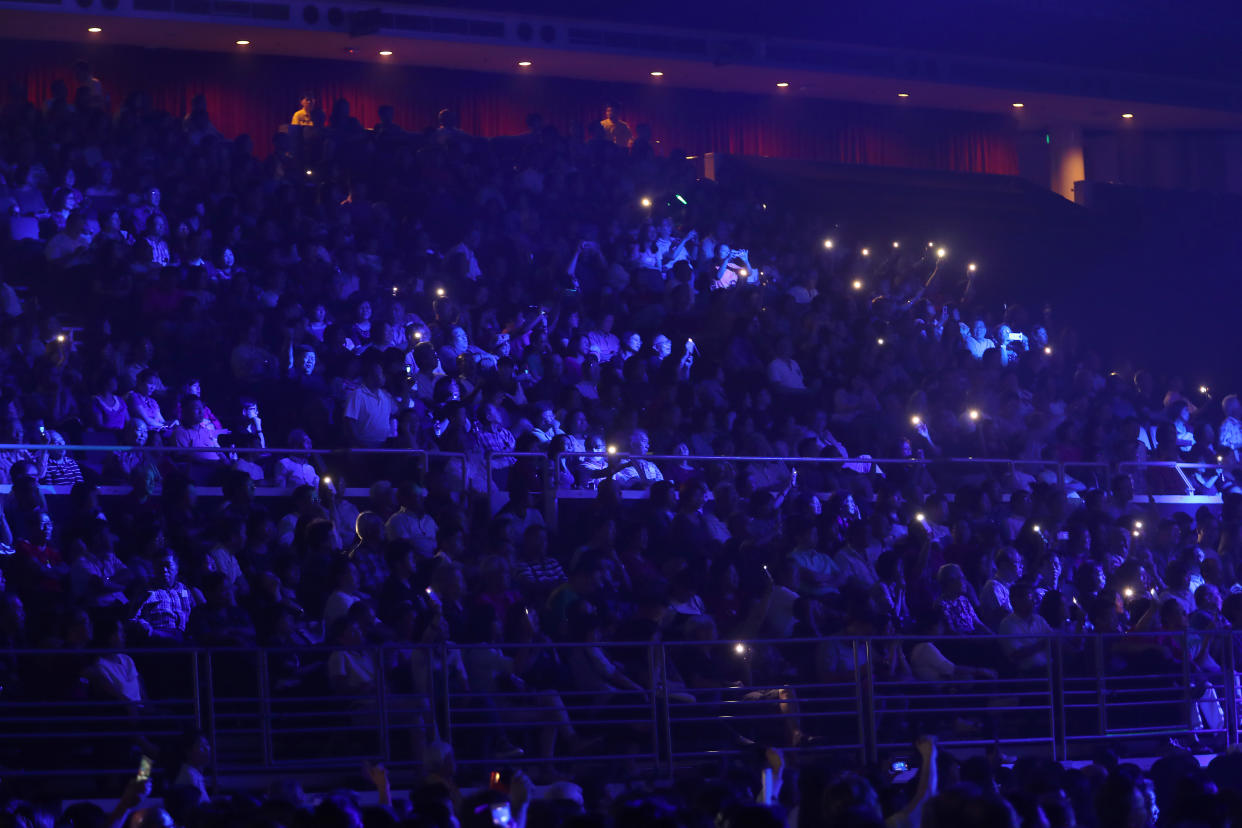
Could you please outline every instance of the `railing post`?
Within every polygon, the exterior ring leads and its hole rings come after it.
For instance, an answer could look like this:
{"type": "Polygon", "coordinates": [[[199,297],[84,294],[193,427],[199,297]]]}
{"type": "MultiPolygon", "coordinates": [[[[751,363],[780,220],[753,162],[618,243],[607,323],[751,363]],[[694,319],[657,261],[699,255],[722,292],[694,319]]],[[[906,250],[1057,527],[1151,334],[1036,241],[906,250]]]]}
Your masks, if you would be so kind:
{"type": "MultiPolygon", "coordinates": [[[[193,689],[193,702],[195,726],[197,730],[203,730],[203,708],[201,694],[201,687],[200,672],[198,658],[198,650],[192,654],[191,661],[191,677],[193,689]]],[[[215,745],[213,744],[211,749],[215,750],[215,745]]]]}
{"type": "Polygon", "coordinates": [[[556,532],[558,519],[557,500],[557,495],[559,484],[560,455],[558,454],[549,458],[544,481],[544,514],[545,524],[551,532],[556,532]]]}
{"type": "Polygon", "coordinates": [[[213,667],[211,651],[205,649],[206,663],[207,713],[208,717],[208,738],[212,751],[214,759],[211,765],[212,769],[212,794],[217,793],[219,789],[219,768],[220,762],[217,741],[217,713],[215,709],[213,667]]]}
{"type": "Polygon", "coordinates": [[[1235,650],[1235,631],[1227,631],[1225,642],[1226,646],[1224,676],[1226,727],[1226,743],[1227,749],[1233,749],[1238,744],[1237,709],[1237,695],[1238,691],[1237,680],[1235,650]]]}
{"type": "Polygon", "coordinates": [[[444,687],[443,697],[444,701],[444,731],[440,738],[452,748],[451,700],[452,696],[450,692],[447,647],[447,642],[439,642],[436,646],[440,653],[442,668],[440,672],[444,687]]]}
{"type": "Polygon", "coordinates": [[[659,697],[665,684],[663,667],[662,663],[657,666],[655,642],[650,642],[647,648],[648,674],[651,678],[650,696],[652,721],[651,726],[652,756],[657,773],[661,770],[662,765],[659,712],[659,697]]]}
{"type": "Polygon", "coordinates": [[[1064,462],[1057,462],[1057,478],[1058,488],[1064,492],[1065,482],[1066,477],[1065,472],[1065,466],[1064,462]]]}
{"type": "Polygon", "coordinates": [[[1194,732],[1197,717],[1196,708],[1196,701],[1193,697],[1191,682],[1189,627],[1183,631],[1183,639],[1182,678],[1186,704],[1186,722],[1188,731],[1194,732]]]}
{"type": "MultiPolygon", "coordinates": [[[[667,762],[667,775],[671,778],[674,767],[674,754],[671,727],[671,714],[669,696],[667,689],[667,682],[665,682],[659,694],[664,719],[665,755],[667,762]]],[[[659,662],[661,675],[667,675],[667,655],[665,642],[661,639],[658,643],[659,662]]]]}
{"type": "Polygon", "coordinates": [[[384,761],[389,761],[391,757],[389,733],[388,704],[386,682],[386,674],[383,645],[377,645],[375,650],[376,666],[377,711],[380,741],[380,754],[384,761]]]}
{"type": "Polygon", "coordinates": [[[1061,761],[1065,758],[1064,743],[1064,703],[1060,678],[1062,674],[1062,643],[1060,635],[1047,639],[1048,651],[1048,667],[1050,714],[1051,731],[1054,761],[1061,761]]]}
{"type": "Polygon", "coordinates": [[[486,481],[486,501],[488,514],[492,514],[492,494],[493,482],[492,453],[489,451],[484,453],[484,459],[483,463],[486,481]]]}
{"type": "Polygon", "coordinates": [[[1095,636],[1094,644],[1096,668],[1097,709],[1098,733],[1100,737],[1106,736],[1107,728],[1105,697],[1105,665],[1103,639],[1104,634],[1100,633],[1095,636]]]}
{"type": "Polygon", "coordinates": [[[874,674],[871,659],[872,654],[870,640],[853,639],[852,644],[855,675],[856,700],[858,705],[860,737],[863,753],[864,764],[871,764],[878,761],[878,744],[875,700],[874,695],[874,674]],[[860,661],[860,642],[862,654],[864,661],[860,661]]]}
{"type": "Polygon", "coordinates": [[[259,650],[258,674],[260,699],[260,722],[262,743],[261,747],[263,767],[270,768],[273,763],[273,752],[271,721],[270,670],[267,649],[259,650]]]}
{"type": "MultiPolygon", "coordinates": [[[[415,644],[411,651],[411,682],[416,691],[420,683],[414,673],[414,653],[418,652],[424,657],[426,670],[425,681],[421,683],[426,689],[426,698],[427,712],[422,740],[423,744],[441,740],[440,731],[437,700],[439,695],[435,680],[434,661],[435,654],[433,649],[421,644],[415,644]],[[430,734],[426,729],[430,727],[430,734]]],[[[423,761],[421,755],[412,758],[417,762],[423,761]]]]}

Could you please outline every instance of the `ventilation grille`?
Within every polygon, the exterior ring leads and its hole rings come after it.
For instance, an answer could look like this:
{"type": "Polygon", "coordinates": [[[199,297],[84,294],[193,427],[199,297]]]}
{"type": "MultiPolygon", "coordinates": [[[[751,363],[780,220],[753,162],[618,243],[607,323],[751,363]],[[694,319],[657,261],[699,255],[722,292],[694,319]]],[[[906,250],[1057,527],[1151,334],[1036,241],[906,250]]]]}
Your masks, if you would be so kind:
{"type": "Polygon", "coordinates": [[[382,15],[381,28],[385,29],[457,36],[501,39],[505,37],[505,24],[501,21],[397,13],[382,15]]]}
{"type": "MultiPolygon", "coordinates": [[[[252,19],[271,21],[286,21],[291,19],[291,10],[288,4],[249,2],[245,0],[133,0],[134,11],[142,11],[187,14],[198,16],[252,19]]],[[[37,3],[45,0],[32,0],[37,3]]]]}
{"type": "Polygon", "coordinates": [[[711,55],[710,41],[702,38],[639,32],[613,31],[570,26],[567,31],[567,43],[572,46],[629,50],[638,50],[651,53],[660,53],[690,57],[707,57],[711,55]]]}

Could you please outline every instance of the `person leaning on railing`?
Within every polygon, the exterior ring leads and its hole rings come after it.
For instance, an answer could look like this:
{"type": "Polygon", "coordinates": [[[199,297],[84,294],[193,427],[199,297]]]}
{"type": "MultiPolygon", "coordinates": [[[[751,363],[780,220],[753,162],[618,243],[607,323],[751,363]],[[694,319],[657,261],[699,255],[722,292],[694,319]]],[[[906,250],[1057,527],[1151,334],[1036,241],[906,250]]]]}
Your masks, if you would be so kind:
{"type": "Polygon", "coordinates": [[[938,645],[938,641],[946,635],[946,623],[943,610],[939,607],[934,607],[917,624],[918,633],[917,642],[910,650],[909,661],[914,677],[923,681],[941,681],[963,679],[993,679],[997,677],[997,670],[987,667],[979,667],[957,664],[945,657],[938,645]]]}

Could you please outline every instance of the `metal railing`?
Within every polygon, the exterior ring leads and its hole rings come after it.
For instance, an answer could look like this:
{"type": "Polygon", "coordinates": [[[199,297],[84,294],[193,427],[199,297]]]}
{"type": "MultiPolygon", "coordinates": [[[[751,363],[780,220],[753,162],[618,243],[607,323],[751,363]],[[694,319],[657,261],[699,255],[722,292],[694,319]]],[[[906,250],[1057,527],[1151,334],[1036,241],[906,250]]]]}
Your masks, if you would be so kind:
{"type": "Polygon", "coordinates": [[[1128,462],[1118,464],[1118,473],[1130,474],[1135,486],[1135,491],[1155,502],[1178,503],[1199,503],[1214,500],[1219,501],[1221,491],[1234,481],[1234,472],[1238,464],[1231,456],[1220,455],[1220,461],[1214,464],[1167,461],[1128,462]]]}
{"type": "MultiPolygon", "coordinates": [[[[573,498],[584,496],[594,489],[583,481],[561,486],[561,477],[589,460],[614,475],[626,461],[641,459],[669,471],[680,465],[701,471],[726,464],[744,470],[759,466],[778,467],[787,481],[792,470],[842,469],[858,474],[882,476],[899,470],[906,473],[926,472],[943,492],[963,483],[996,477],[1008,488],[1025,488],[1026,476],[1072,490],[1106,486],[1111,475],[1125,472],[1144,484],[1154,471],[1168,471],[1176,486],[1138,485],[1136,499],[1194,496],[1219,499],[1219,495],[1193,483],[1195,473],[1232,473],[1232,464],[1227,457],[1217,464],[1148,461],[1120,463],[1114,466],[1101,462],[1070,462],[997,458],[842,458],[728,455],[635,455],[625,452],[484,452],[470,453],[417,449],[383,448],[308,449],[95,445],[56,446],[41,444],[0,444],[0,453],[22,452],[43,453],[63,451],[78,461],[89,478],[119,492],[128,491],[128,482],[110,478],[103,468],[107,455],[132,452],[155,455],[168,465],[183,465],[193,454],[212,453],[273,462],[282,457],[305,457],[328,477],[341,477],[355,483],[358,475],[401,473],[401,460],[414,460],[411,471],[424,476],[434,464],[452,464],[450,477],[453,491],[493,495],[508,491],[496,474],[523,463],[529,463],[535,478],[549,497],[573,498]]],[[[261,497],[288,494],[292,488],[258,484],[261,497]]],[[[366,487],[352,487],[345,492],[349,496],[366,495],[366,487]]]]}
{"type": "Polygon", "coordinates": [[[1238,744],[1238,680],[1235,654],[1242,641],[1237,633],[1186,631],[1159,633],[928,637],[924,636],[681,642],[388,645],[284,648],[161,648],[128,650],[144,683],[142,699],[118,698],[98,664],[117,650],[0,650],[6,684],[0,696],[0,761],[9,776],[61,778],[131,772],[138,745],[175,749],[189,727],[203,730],[215,747],[214,777],[320,769],[349,773],[364,758],[381,758],[396,769],[418,766],[423,745],[435,739],[451,743],[462,766],[626,761],[653,774],[739,752],[756,743],[810,752],[835,751],[865,763],[906,750],[920,733],[936,733],[944,745],[962,748],[992,745],[1061,760],[1080,757],[1102,743],[1139,755],[1172,738],[1226,748],[1238,744]],[[929,646],[959,665],[996,670],[927,675],[929,646]],[[1017,661],[1006,656],[1023,646],[1017,661]]]}
{"type": "MultiPolygon", "coordinates": [[[[306,457],[321,476],[332,480],[337,493],[349,497],[368,497],[370,488],[350,483],[438,474],[450,494],[485,496],[495,507],[506,497],[512,480],[528,481],[539,498],[548,527],[557,527],[561,504],[595,497],[599,479],[614,476],[628,460],[641,459],[672,476],[680,470],[707,478],[738,480],[757,471],[758,478],[746,481],[758,487],[779,490],[791,481],[793,470],[812,473],[798,482],[805,489],[815,489],[814,472],[823,471],[869,476],[900,474],[919,475],[949,498],[959,486],[995,480],[1005,492],[1026,488],[1034,481],[1050,483],[1068,492],[1107,486],[1115,473],[1129,474],[1135,484],[1134,502],[1168,509],[1220,504],[1219,483],[1232,481],[1232,466],[1227,457],[1218,464],[1167,462],[1120,463],[1039,461],[998,458],[838,458],[766,456],[636,455],[601,452],[519,452],[469,453],[411,449],[280,449],[147,446],[0,444],[0,453],[65,451],[80,463],[83,473],[105,496],[124,495],[132,489],[106,462],[108,455],[126,452],[149,453],[163,470],[195,470],[187,458],[202,452],[228,452],[240,458],[265,463],[269,479],[256,481],[256,497],[275,497],[291,495],[292,486],[274,485],[276,461],[283,457],[306,457]]],[[[218,480],[223,464],[194,480],[199,494],[210,498],[223,495],[218,480]]],[[[642,483],[621,490],[621,499],[645,498],[650,486],[642,483]]],[[[39,490],[48,495],[67,494],[71,486],[42,484],[39,490]]],[[[0,482],[0,494],[10,491],[10,484],[0,482]]]]}

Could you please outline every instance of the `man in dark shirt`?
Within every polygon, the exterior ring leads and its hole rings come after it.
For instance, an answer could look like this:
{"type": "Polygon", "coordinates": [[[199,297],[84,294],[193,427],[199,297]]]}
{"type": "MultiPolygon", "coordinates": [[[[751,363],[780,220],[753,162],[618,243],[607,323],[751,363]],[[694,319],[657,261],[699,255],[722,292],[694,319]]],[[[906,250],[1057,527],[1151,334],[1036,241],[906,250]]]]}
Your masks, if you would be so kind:
{"type": "Polygon", "coordinates": [[[223,572],[208,572],[203,580],[206,603],[196,607],[191,611],[187,628],[190,637],[198,644],[213,646],[254,646],[256,638],[254,627],[249,614],[236,603],[234,589],[223,572]]]}
{"type": "Polygon", "coordinates": [[[378,596],[378,613],[381,620],[390,627],[395,625],[398,614],[407,602],[421,608],[425,605],[425,593],[420,591],[414,581],[416,566],[413,543],[402,540],[396,540],[387,542],[385,549],[385,557],[390,573],[381,586],[378,596]]]}

